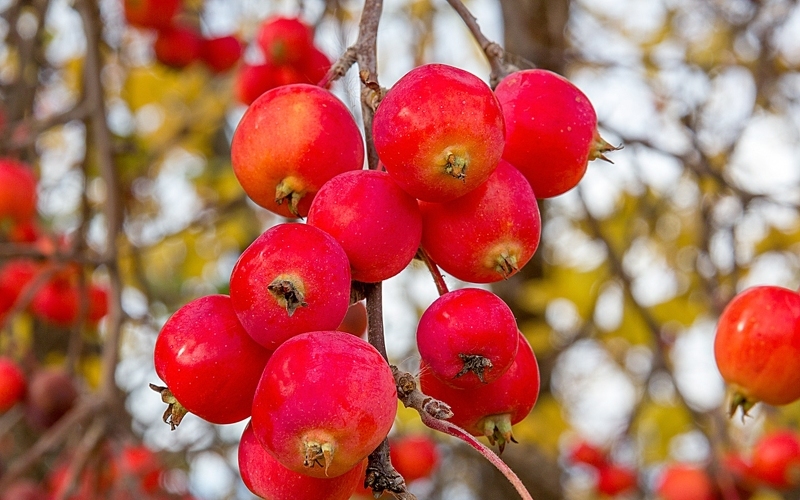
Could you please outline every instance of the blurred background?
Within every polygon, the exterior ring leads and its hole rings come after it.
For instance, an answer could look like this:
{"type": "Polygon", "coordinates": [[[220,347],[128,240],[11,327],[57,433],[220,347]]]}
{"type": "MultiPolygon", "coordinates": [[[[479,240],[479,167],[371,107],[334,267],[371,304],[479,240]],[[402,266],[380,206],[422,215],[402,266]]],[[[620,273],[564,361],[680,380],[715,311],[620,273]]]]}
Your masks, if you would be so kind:
{"type": "MultiPolygon", "coordinates": [[[[664,471],[678,463],[705,470],[717,498],[800,498],[800,492],[743,480],[732,459],[746,460],[759,438],[778,429],[798,429],[800,403],[779,408],[757,405],[747,418],[727,416],[726,389],[713,359],[714,325],[724,305],[740,290],[760,283],[800,288],[800,6],[791,0],[470,0],[466,2],[487,37],[502,44],[515,64],[549,69],[569,77],[593,102],[605,140],[625,148],[609,155],[614,164],[594,161],[577,189],[540,203],[543,220],[542,242],[532,262],[511,279],[490,287],[508,302],[539,360],[543,387],[535,408],[513,431],[519,443],[507,447],[502,456],[537,499],[653,498],[664,471]],[[579,448],[596,450],[607,464],[598,468],[575,456],[579,448]],[[609,486],[608,463],[624,471],[624,488],[609,486]]],[[[158,465],[156,498],[253,499],[237,475],[236,448],[245,423],[217,427],[190,415],[174,433],[161,420],[164,405],[147,384],[159,382],[152,365],[153,346],[160,327],[175,309],[198,296],[227,292],[230,272],[241,251],[265,229],[284,220],[252,204],[238,185],[230,167],[230,137],[246,107],[245,68],[264,62],[253,40],[262,22],[273,15],[297,16],[315,28],[315,45],[333,62],[356,40],[362,3],[348,0],[185,0],[177,19],[206,38],[234,35],[245,44],[241,59],[223,71],[198,61],[166,64],[155,54],[156,31],[127,22],[121,0],[0,0],[0,155],[27,163],[36,175],[38,200],[34,228],[0,225],[0,266],[24,258],[53,268],[1,315],[0,349],[31,374],[56,366],[70,375],[81,411],[67,411],[68,422],[36,427],[21,406],[0,416],[0,487],[7,488],[17,476],[54,488],[54,472],[67,462],[66,483],[78,485],[109,456],[135,448],[158,465]],[[65,322],[30,312],[35,290],[65,266],[73,266],[80,293],[78,315],[65,322]],[[89,291],[101,289],[108,314],[95,325],[89,291]],[[93,419],[98,410],[112,418],[93,419]]],[[[489,65],[462,21],[445,0],[385,0],[378,38],[378,80],[387,89],[414,66],[438,61],[461,67],[489,82],[489,65]]],[[[517,495],[489,463],[464,444],[426,430],[415,411],[400,409],[392,437],[421,433],[433,438],[440,458],[436,472],[409,485],[421,500],[511,499],[517,495]]],[[[413,338],[419,315],[438,295],[426,268],[418,261],[383,285],[388,357],[413,374],[419,367],[413,338]]],[[[354,70],[331,87],[360,121],[359,82],[354,70]]],[[[73,488],[52,498],[85,498],[73,488]]],[[[466,285],[446,276],[452,289],[466,285]]]]}

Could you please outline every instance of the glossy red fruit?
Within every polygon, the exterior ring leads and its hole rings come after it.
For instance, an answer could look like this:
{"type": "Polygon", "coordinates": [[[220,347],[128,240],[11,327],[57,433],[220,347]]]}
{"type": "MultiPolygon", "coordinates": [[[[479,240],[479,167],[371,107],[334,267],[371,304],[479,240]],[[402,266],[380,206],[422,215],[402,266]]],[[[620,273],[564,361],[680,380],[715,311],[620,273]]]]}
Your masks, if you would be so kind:
{"type": "Polygon", "coordinates": [[[299,70],[307,79],[309,83],[316,85],[320,84],[332,65],[330,58],[323,52],[315,46],[313,46],[307,58],[300,63],[299,70]]]}
{"type": "Polygon", "coordinates": [[[15,259],[6,262],[0,269],[0,319],[2,319],[14,306],[21,293],[36,275],[40,268],[40,265],[31,260],[25,259],[15,259]]]}
{"type": "Polygon", "coordinates": [[[730,408],[731,415],[740,405],[745,413],[759,400],[772,405],[785,405],[800,398],[800,294],[792,290],[775,286],[757,286],[745,290],[734,297],[726,307],[719,318],[714,345],[714,354],[719,371],[734,393],[730,408]]]}
{"type": "Polygon", "coordinates": [[[506,139],[503,158],[521,171],[530,183],[537,198],[548,198],[564,193],[576,185],[585,173],[588,161],[603,157],[603,153],[615,149],[599,137],[596,114],[588,98],[573,84],[563,77],[547,70],[532,69],[513,73],[501,81],[495,89],[495,93],[501,105],[505,121],[506,139]]]}
{"type": "Polygon", "coordinates": [[[0,229],[6,224],[23,222],[32,219],[36,212],[37,195],[36,188],[36,179],[30,167],[18,161],[8,158],[0,158],[0,229]]]}
{"type": "Polygon", "coordinates": [[[180,9],[182,4],[181,0],[124,0],[124,9],[125,17],[130,24],[139,27],[163,30],[171,26],[176,15],[180,9]]]}
{"type": "Polygon", "coordinates": [[[28,421],[34,428],[45,429],[50,427],[72,408],[78,397],[78,390],[74,379],[63,369],[59,367],[49,367],[34,372],[31,376],[27,391],[26,406],[28,421]]]}
{"type": "Polygon", "coordinates": [[[751,474],[763,483],[773,488],[784,490],[792,489],[800,485],[800,437],[797,433],[787,430],[782,430],[765,435],[756,444],[753,450],[751,474]]]}
{"type": "Polygon", "coordinates": [[[264,447],[287,468],[296,472],[318,477],[334,477],[342,475],[357,465],[382,442],[393,424],[397,406],[397,393],[393,376],[388,364],[375,348],[365,341],[350,334],[336,331],[321,331],[302,334],[284,342],[274,353],[264,371],[253,401],[252,423],[254,432],[264,447]]]}
{"type": "Polygon", "coordinates": [[[423,220],[422,245],[433,259],[444,271],[461,280],[474,283],[488,283],[500,281],[516,274],[531,258],[539,245],[541,229],[540,213],[532,190],[521,174],[506,162],[502,160],[487,181],[466,195],[446,203],[433,203],[419,202],[423,220]]]}
{"type": "Polygon", "coordinates": [[[441,64],[429,64],[412,69],[390,89],[376,110],[373,125],[373,134],[377,152],[386,169],[399,186],[418,199],[433,202],[445,202],[464,195],[485,181],[497,166],[501,156],[504,142],[503,116],[499,104],[487,84],[474,75],[461,69],[441,64]]]}
{"type": "Polygon", "coordinates": [[[243,64],[239,68],[236,74],[234,85],[234,94],[237,100],[244,104],[249,105],[264,93],[274,87],[271,75],[271,66],[266,64],[253,65],[247,64],[243,64]]]}
{"type": "Polygon", "coordinates": [[[408,484],[418,479],[430,477],[438,466],[440,458],[436,443],[431,437],[425,434],[409,434],[390,440],[390,459],[397,472],[401,474],[408,484]]]}
{"type": "Polygon", "coordinates": [[[155,494],[160,488],[160,480],[164,470],[163,464],[155,452],[143,444],[125,444],[114,460],[114,470],[117,477],[115,482],[120,483],[141,493],[155,494]]]}
{"type": "Polygon", "coordinates": [[[217,37],[203,40],[203,45],[201,55],[202,60],[211,71],[215,73],[223,73],[233,68],[242,56],[243,48],[242,42],[235,36],[230,35],[228,36],[217,37]]]}
{"type": "Polygon", "coordinates": [[[350,262],[352,279],[363,282],[379,282],[395,276],[410,263],[419,248],[422,232],[422,220],[417,200],[398,187],[386,172],[371,170],[356,170],[338,175],[324,184],[317,194],[309,210],[307,222],[333,236],[342,246],[350,262]]]}
{"type": "Polygon", "coordinates": [[[255,240],[242,254],[233,269],[230,281],[230,290],[233,307],[244,328],[255,341],[272,350],[288,339],[300,333],[317,330],[334,330],[343,320],[349,306],[351,277],[348,259],[340,244],[328,234],[313,226],[297,223],[285,223],[270,228],[255,240]]]}
{"type": "Polygon", "coordinates": [[[363,301],[360,301],[350,305],[344,318],[336,330],[350,333],[358,337],[363,337],[366,335],[368,326],[368,317],[366,307],[363,301]]]}
{"type": "Polygon", "coordinates": [[[160,30],[153,46],[156,58],[161,63],[172,68],[181,69],[200,59],[203,53],[204,43],[202,38],[198,32],[194,29],[182,26],[173,26],[166,29],[160,30]]]}
{"type": "Polygon", "coordinates": [[[327,90],[307,84],[295,84],[278,87],[266,92],[252,103],[242,118],[233,136],[231,148],[232,166],[237,179],[253,201],[273,212],[288,217],[305,217],[315,194],[331,177],[347,171],[363,169],[364,160],[364,143],[360,132],[350,112],[343,103],[327,90]]]}
{"type": "Polygon", "coordinates": [[[693,466],[682,464],[675,464],[665,468],[656,482],[655,493],[660,500],[714,500],[714,491],[712,482],[705,470],[693,466]]]}
{"type": "Polygon", "coordinates": [[[494,382],[510,368],[516,357],[519,344],[519,336],[516,321],[512,312],[506,303],[490,291],[474,288],[465,288],[446,293],[434,301],[423,313],[418,324],[416,338],[420,356],[432,373],[448,385],[464,389],[494,382]]]}
{"type": "Polygon", "coordinates": [[[597,468],[605,467],[608,463],[606,453],[596,446],[589,443],[587,441],[581,440],[570,449],[569,454],[569,460],[573,463],[582,463],[597,468]]]}
{"type": "MultiPolygon", "coordinates": [[[[81,296],[77,285],[64,279],[55,278],[49,281],[36,292],[31,302],[30,307],[31,312],[39,318],[52,324],[63,327],[73,326],[79,317],[81,296]]],[[[87,289],[87,324],[95,325],[108,313],[108,303],[107,290],[97,285],[90,285],[87,289]]]]}
{"type": "Polygon", "coordinates": [[[297,18],[279,17],[272,17],[263,22],[256,36],[256,41],[268,61],[278,65],[297,64],[309,57],[313,46],[313,33],[310,26],[297,18]]]}
{"type": "Polygon", "coordinates": [[[598,469],[598,474],[597,491],[605,495],[613,496],[634,490],[638,481],[636,471],[629,468],[616,465],[604,465],[598,469]]]}
{"type": "Polygon", "coordinates": [[[468,389],[457,389],[446,384],[433,374],[424,361],[420,362],[420,383],[422,392],[451,406],[454,416],[448,420],[476,436],[486,436],[493,445],[496,441],[502,450],[507,442],[514,441],[511,427],[528,415],[537,400],[539,391],[539,369],[533,350],[523,335],[518,333],[519,345],[514,363],[501,377],[491,383],[468,389]]]}
{"type": "Polygon", "coordinates": [[[0,414],[5,412],[24,399],[27,384],[25,374],[16,362],[7,357],[0,357],[0,414]]]}
{"type": "Polygon", "coordinates": [[[289,470],[268,453],[257,439],[252,429],[252,425],[248,424],[240,440],[238,451],[239,470],[243,481],[249,490],[256,495],[266,500],[347,500],[364,480],[367,459],[340,476],[329,478],[312,477],[289,470]]]}
{"type": "Polygon", "coordinates": [[[225,424],[237,422],[250,416],[252,399],[262,371],[271,353],[252,340],[239,322],[228,295],[211,295],[191,301],[174,313],[163,326],[156,340],[154,354],[155,368],[158,375],[166,384],[171,394],[166,395],[162,389],[162,399],[172,404],[170,413],[164,416],[174,428],[186,412],[190,412],[212,423],[225,424]],[[167,395],[177,401],[167,401],[167,395]]]}
{"type": "Polygon", "coordinates": [[[17,479],[7,487],[0,498],[2,500],[50,500],[47,491],[35,481],[30,479],[17,479]]]}

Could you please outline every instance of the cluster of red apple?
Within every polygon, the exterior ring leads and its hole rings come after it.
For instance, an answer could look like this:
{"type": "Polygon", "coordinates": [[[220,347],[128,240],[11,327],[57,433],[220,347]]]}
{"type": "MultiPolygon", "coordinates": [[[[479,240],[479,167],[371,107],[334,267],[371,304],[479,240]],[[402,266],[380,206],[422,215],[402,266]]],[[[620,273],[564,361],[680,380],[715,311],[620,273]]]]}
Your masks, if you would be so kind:
{"type": "MultiPolygon", "coordinates": [[[[72,459],[76,451],[68,449],[56,460],[43,479],[21,477],[7,484],[0,496],[0,500],[87,500],[97,498],[106,498],[114,500],[130,500],[146,498],[165,500],[193,500],[184,492],[166,492],[161,478],[167,468],[155,452],[143,445],[106,439],[100,447],[100,453],[92,458],[93,462],[82,469],[77,477],[72,469],[72,459]]],[[[39,435],[51,428],[76,404],[79,392],[76,380],[62,367],[35,367],[27,370],[10,357],[0,356],[0,416],[4,416],[13,409],[20,412],[28,431],[39,435]]],[[[5,439],[0,450],[0,476],[7,456],[27,451],[23,444],[13,439],[5,439]]]]}
{"type": "MultiPolygon", "coordinates": [[[[135,498],[183,499],[188,500],[192,497],[181,495],[168,495],[163,489],[161,479],[165,466],[153,451],[142,445],[107,441],[102,445],[100,454],[92,459],[98,462],[83,469],[77,478],[71,468],[72,451],[67,451],[52,466],[43,480],[36,480],[30,477],[22,477],[8,484],[0,496],[0,500],[47,500],[61,498],[72,500],[86,500],[94,498],[107,498],[115,500],[131,500],[135,498]]],[[[78,397],[78,388],[74,377],[70,376],[62,367],[38,367],[27,371],[10,357],[0,357],[0,416],[15,408],[21,410],[29,432],[43,433],[54,425],[75,405],[78,397]]],[[[7,439],[0,450],[0,467],[4,462],[6,453],[17,453],[22,444],[7,439]]]]}
{"type": "Polygon", "coordinates": [[[157,60],[163,64],[175,68],[184,68],[197,61],[202,61],[209,70],[215,73],[222,73],[231,69],[240,60],[243,50],[242,44],[238,38],[232,35],[210,38],[203,37],[199,30],[176,19],[182,8],[182,0],[124,0],[124,12],[127,22],[136,27],[155,30],[157,35],[153,48],[157,60]]]}
{"type": "Polygon", "coordinates": [[[25,308],[38,318],[56,326],[67,327],[74,325],[81,317],[82,295],[87,297],[85,324],[94,325],[107,313],[107,291],[102,285],[92,282],[85,284],[85,293],[81,293],[81,267],[75,263],[59,262],[57,256],[68,252],[69,244],[64,237],[43,235],[35,221],[37,197],[36,190],[36,180],[29,165],[8,158],[0,158],[0,237],[16,243],[30,245],[31,250],[52,258],[43,261],[22,257],[11,259],[0,266],[0,322],[6,321],[6,316],[16,308],[20,310],[25,308]]]}
{"type": "Polygon", "coordinates": [[[784,405],[800,399],[800,292],[777,286],[755,286],[747,289],[736,295],[728,304],[719,318],[714,345],[714,352],[717,365],[722,376],[732,389],[730,408],[731,416],[741,406],[744,416],[758,401],[773,405],[784,405]]]}
{"type": "MultiPolygon", "coordinates": [[[[364,141],[353,117],[341,101],[323,87],[291,83],[265,92],[248,107],[232,139],[232,167],[245,192],[258,204],[286,218],[307,217],[307,223],[282,223],[267,230],[245,249],[231,272],[230,294],[201,297],[180,308],[163,326],[155,345],[155,370],[168,387],[154,387],[169,405],[164,420],[175,426],[188,411],[214,423],[231,423],[252,416],[239,448],[239,464],[245,484],[256,494],[269,499],[346,499],[364,476],[365,458],[385,439],[395,417],[397,392],[391,369],[379,352],[365,340],[337,331],[351,304],[351,282],[377,283],[396,275],[417,256],[462,280],[474,283],[492,283],[512,276],[530,260],[540,241],[540,217],[534,191],[550,197],[568,190],[580,180],[588,162],[611,148],[597,134],[595,113],[587,98],[570,82],[548,71],[526,70],[507,77],[494,92],[476,76],[448,65],[430,64],[413,69],[382,97],[375,113],[372,133],[382,168],[364,171],[364,141]]],[[[510,427],[529,413],[538,396],[539,376],[536,358],[508,306],[492,292],[472,287],[449,292],[435,271],[441,296],[422,314],[417,333],[422,391],[452,406],[452,423],[502,446],[513,439],[510,427]]]]}
{"type": "Polygon", "coordinates": [[[298,83],[319,84],[323,79],[331,66],[331,60],[315,45],[312,27],[297,18],[277,16],[263,20],[256,35],[255,43],[265,59],[261,64],[243,64],[238,70],[235,87],[235,93],[238,100],[248,105],[265,92],[279,86],[298,83]]]}
{"type": "MultiPolygon", "coordinates": [[[[779,430],[765,434],[755,444],[750,455],[746,456],[734,452],[727,454],[721,462],[718,473],[729,478],[729,487],[736,489],[736,498],[748,499],[761,487],[785,491],[800,486],[800,438],[795,431],[779,430]]],[[[713,500],[717,498],[729,498],[730,494],[725,495],[709,476],[704,468],[685,463],[674,463],[666,466],[656,477],[653,490],[660,500],[713,500]]],[[[611,463],[607,452],[585,441],[580,441],[570,449],[568,458],[571,463],[589,467],[597,473],[596,491],[611,497],[632,492],[638,486],[638,478],[635,469],[611,463]]]]}

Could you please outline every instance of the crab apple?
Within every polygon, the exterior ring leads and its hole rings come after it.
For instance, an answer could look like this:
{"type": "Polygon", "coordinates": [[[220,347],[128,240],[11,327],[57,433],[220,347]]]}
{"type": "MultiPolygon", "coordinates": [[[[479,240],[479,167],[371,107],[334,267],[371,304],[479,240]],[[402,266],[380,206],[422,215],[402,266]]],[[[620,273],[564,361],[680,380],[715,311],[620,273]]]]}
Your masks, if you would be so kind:
{"type": "Polygon", "coordinates": [[[74,379],[61,367],[50,367],[38,370],[33,373],[29,382],[26,399],[26,406],[28,421],[34,428],[45,429],[50,427],[72,408],[78,397],[78,390],[74,379]]]}
{"type": "Polygon", "coordinates": [[[765,435],[755,444],[752,455],[751,475],[760,481],[776,489],[787,490],[800,485],[800,437],[797,433],[787,430],[782,430],[765,435]]]}
{"type": "Polygon", "coordinates": [[[474,283],[489,283],[506,279],[515,274],[530,260],[539,245],[541,230],[540,212],[533,191],[520,173],[505,161],[501,161],[488,180],[466,195],[446,203],[433,203],[419,202],[423,220],[422,246],[444,271],[461,280],[474,283]]]}
{"type": "Polygon", "coordinates": [[[588,98],[572,83],[556,73],[540,69],[532,69],[513,73],[502,80],[494,91],[501,105],[505,121],[505,146],[502,157],[520,170],[530,183],[537,198],[549,198],[563,193],[576,186],[585,173],[589,161],[598,158],[604,158],[604,153],[615,149],[599,136],[595,111],[588,98]]]}
{"type": "Polygon", "coordinates": [[[382,442],[393,424],[397,407],[397,392],[391,369],[379,352],[367,342],[348,333],[336,331],[315,331],[293,337],[278,347],[265,368],[253,401],[252,425],[259,442],[283,465],[293,471],[317,477],[334,477],[342,475],[357,465],[382,442]]]}
{"type": "Polygon", "coordinates": [[[707,473],[703,469],[684,464],[673,464],[664,469],[656,482],[655,493],[660,500],[714,500],[713,484],[707,473]]]}
{"type": "Polygon", "coordinates": [[[24,399],[27,383],[24,373],[17,363],[8,357],[0,357],[0,414],[5,412],[24,399]]]}
{"type": "Polygon", "coordinates": [[[348,171],[362,169],[364,164],[364,143],[356,122],[344,104],[326,89],[307,84],[291,84],[272,89],[263,94],[253,102],[243,116],[233,136],[231,147],[231,159],[234,172],[240,184],[253,201],[273,212],[286,217],[305,217],[315,194],[323,184],[336,175],[348,171]]]}
{"type": "Polygon", "coordinates": [[[31,260],[25,259],[15,259],[7,262],[0,268],[0,318],[3,318],[7,312],[13,308],[18,298],[25,288],[33,279],[40,268],[38,264],[31,260]]]}
{"type": "Polygon", "coordinates": [[[172,68],[181,69],[200,59],[203,52],[204,43],[202,38],[198,32],[191,28],[183,26],[173,26],[166,29],[160,30],[153,46],[156,58],[161,63],[172,68]]]}
{"type": "Polygon", "coordinates": [[[238,448],[238,465],[243,482],[252,493],[266,500],[347,500],[363,480],[367,463],[366,459],[340,476],[328,478],[313,477],[290,470],[285,467],[269,453],[264,448],[257,439],[252,429],[252,425],[248,424],[243,433],[238,448]]]}
{"type": "Polygon", "coordinates": [[[618,495],[633,490],[636,486],[638,481],[636,471],[629,468],[616,465],[603,465],[598,470],[598,474],[597,491],[605,495],[612,496],[618,495]]]}
{"type": "Polygon", "coordinates": [[[4,222],[18,223],[30,220],[35,215],[37,199],[36,186],[36,179],[30,167],[13,159],[5,158],[0,158],[0,229],[4,222]]]}
{"type": "Polygon", "coordinates": [[[256,35],[256,42],[263,52],[268,61],[280,65],[297,64],[309,57],[313,47],[313,33],[311,27],[298,18],[282,17],[272,17],[262,23],[256,35]]]}
{"type": "Polygon", "coordinates": [[[758,286],[744,290],[733,298],[724,309],[718,321],[714,346],[714,353],[717,365],[723,378],[732,388],[733,396],[730,408],[731,415],[740,405],[745,413],[759,400],[772,405],[784,405],[800,398],[800,294],[792,290],[775,286],[758,286]]]}
{"type": "Polygon", "coordinates": [[[298,68],[300,72],[308,79],[308,83],[316,85],[320,84],[332,65],[330,58],[323,52],[315,46],[314,46],[306,59],[301,62],[298,68]]]}
{"type": "Polygon", "coordinates": [[[419,321],[416,336],[420,356],[432,373],[445,383],[457,388],[465,389],[493,382],[509,369],[516,357],[519,343],[517,325],[513,313],[505,302],[492,292],[476,288],[465,288],[443,294],[424,311],[419,321]]]}
{"type": "Polygon", "coordinates": [[[425,434],[409,434],[390,440],[390,456],[391,464],[402,477],[409,483],[418,479],[430,477],[438,466],[439,460],[439,453],[435,441],[429,436],[425,434]]]}
{"type": "Polygon", "coordinates": [[[229,297],[225,295],[210,295],[193,300],[179,309],[169,318],[160,331],[155,343],[154,358],[156,372],[169,388],[152,387],[162,393],[162,399],[170,405],[164,417],[173,428],[178,425],[185,413],[190,412],[212,423],[225,424],[241,421],[250,415],[252,399],[262,371],[271,353],[252,340],[239,322],[229,297]]]}
{"type": "Polygon", "coordinates": [[[234,83],[234,95],[237,100],[245,105],[249,105],[264,93],[274,87],[272,82],[270,65],[264,64],[251,65],[244,63],[237,71],[234,83]]]}
{"type": "Polygon", "coordinates": [[[155,452],[143,444],[134,444],[126,443],[114,458],[113,464],[118,483],[125,483],[129,487],[135,485],[135,490],[147,493],[156,493],[160,488],[160,482],[164,469],[163,464],[155,452]]]}
{"type": "Polygon", "coordinates": [[[433,202],[445,202],[464,195],[485,181],[496,167],[502,154],[504,139],[503,111],[488,85],[476,76],[464,70],[443,64],[427,64],[413,69],[401,78],[388,92],[377,108],[373,124],[373,137],[378,154],[386,169],[399,186],[418,199],[433,202]]]}
{"type": "Polygon", "coordinates": [[[587,442],[588,441],[581,440],[570,449],[569,454],[569,460],[573,463],[581,463],[589,465],[598,469],[607,465],[608,463],[606,453],[598,447],[587,442]]]}
{"type": "Polygon", "coordinates": [[[533,407],[538,397],[540,380],[538,365],[533,351],[525,337],[518,332],[519,345],[516,357],[510,368],[494,382],[467,389],[459,389],[448,385],[435,376],[424,361],[420,361],[420,385],[423,393],[450,405],[454,415],[449,421],[476,436],[486,436],[492,444],[498,442],[501,452],[508,441],[514,442],[511,426],[526,417],[533,407]]]}
{"type": "Polygon", "coordinates": [[[203,40],[202,47],[201,57],[203,61],[210,70],[215,73],[222,73],[227,71],[234,67],[241,57],[243,50],[242,42],[235,36],[229,35],[227,36],[217,37],[203,40]]]}
{"type": "Polygon", "coordinates": [[[230,290],[233,307],[245,329],[254,340],[272,350],[290,337],[309,331],[335,329],[345,317],[349,304],[351,277],[347,256],[339,243],[324,231],[310,225],[298,223],[283,223],[268,229],[243,252],[233,269],[230,281],[230,290]]]}
{"type": "Polygon", "coordinates": [[[126,20],[132,25],[139,27],[162,30],[171,26],[176,15],[180,9],[182,4],[182,0],[124,0],[124,12],[126,20]]]}
{"type": "Polygon", "coordinates": [[[368,317],[366,307],[363,301],[360,301],[350,305],[344,318],[336,330],[350,333],[358,337],[364,337],[367,331],[368,323],[368,317]]]}
{"type": "MultiPolygon", "coordinates": [[[[30,305],[31,312],[41,319],[57,326],[66,327],[73,325],[78,319],[82,300],[79,286],[64,279],[56,278],[50,280],[35,293],[30,305]]],[[[88,324],[95,325],[108,313],[108,304],[107,289],[93,284],[87,287],[87,314],[86,319],[88,324]]]]}
{"type": "Polygon", "coordinates": [[[324,184],[315,197],[308,214],[308,224],[319,228],[334,237],[342,246],[350,262],[352,279],[363,282],[379,282],[395,276],[411,262],[419,248],[422,232],[422,220],[417,200],[400,189],[386,172],[371,170],[355,170],[338,175],[324,184]]]}

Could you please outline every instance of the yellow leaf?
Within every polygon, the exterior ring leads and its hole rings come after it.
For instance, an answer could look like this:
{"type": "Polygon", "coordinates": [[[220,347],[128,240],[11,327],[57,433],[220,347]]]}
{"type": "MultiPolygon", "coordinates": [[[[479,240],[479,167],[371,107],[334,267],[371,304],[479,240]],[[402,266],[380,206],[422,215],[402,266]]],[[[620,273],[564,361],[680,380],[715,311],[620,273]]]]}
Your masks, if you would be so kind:
{"type": "Polygon", "coordinates": [[[559,456],[559,442],[562,432],[568,429],[568,425],[564,420],[560,404],[549,394],[542,394],[530,414],[523,420],[514,426],[512,430],[515,438],[520,442],[534,442],[546,453],[554,459],[559,456]]]}
{"type": "Polygon", "coordinates": [[[684,407],[675,405],[669,406],[660,405],[651,401],[644,401],[634,422],[633,428],[642,452],[642,457],[645,463],[649,464],[665,460],[669,454],[670,441],[676,436],[692,430],[692,417],[684,407]]]}

